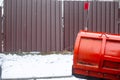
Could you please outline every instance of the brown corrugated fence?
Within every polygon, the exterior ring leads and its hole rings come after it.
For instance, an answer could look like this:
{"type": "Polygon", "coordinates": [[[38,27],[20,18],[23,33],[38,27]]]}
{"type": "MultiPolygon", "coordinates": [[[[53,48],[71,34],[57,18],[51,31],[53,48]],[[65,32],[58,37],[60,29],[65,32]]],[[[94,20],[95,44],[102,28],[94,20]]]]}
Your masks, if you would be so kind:
{"type": "Polygon", "coordinates": [[[2,52],[2,41],[3,37],[2,30],[2,7],[0,7],[0,52],[2,52]]]}
{"type": "Polygon", "coordinates": [[[108,1],[104,2],[106,1],[89,1],[90,5],[89,10],[84,10],[84,3],[86,3],[86,1],[65,1],[64,4],[64,22],[65,26],[64,24],[65,29],[64,36],[65,34],[64,40],[65,38],[64,45],[65,43],[64,48],[69,48],[67,49],[73,50],[73,48],[74,42],[78,32],[85,29],[86,25],[88,25],[87,28],[88,26],[88,31],[98,32],[102,32],[113,33],[118,34],[120,32],[118,25],[118,4],[119,6],[118,2],[108,1]],[[87,16],[88,18],[88,23],[86,23],[87,21],[87,16]]]}
{"type": "Polygon", "coordinates": [[[60,41],[63,39],[61,23],[61,2],[56,0],[4,0],[4,4],[5,20],[5,51],[9,52],[20,51],[26,51],[24,52],[33,51],[58,51],[63,50],[63,41],[60,41]]]}
{"type": "Polygon", "coordinates": [[[117,35],[120,31],[120,29],[118,25],[118,2],[100,1],[90,1],[90,7],[89,11],[85,10],[84,9],[84,5],[85,1],[64,1],[64,11],[62,11],[62,2],[59,0],[4,0],[4,14],[5,18],[4,23],[5,45],[4,44],[5,49],[4,52],[26,51],[53,51],[72,50],[73,50],[73,47],[75,39],[77,34],[80,30],[84,30],[85,26],[88,24],[88,29],[88,31],[99,32],[116,33],[117,35]],[[64,27],[63,29],[62,23],[62,19],[64,19],[64,27]],[[62,12],[64,12],[64,18],[62,18],[62,12]],[[86,23],[87,16],[88,14],[88,23],[87,22],[86,23]]]}

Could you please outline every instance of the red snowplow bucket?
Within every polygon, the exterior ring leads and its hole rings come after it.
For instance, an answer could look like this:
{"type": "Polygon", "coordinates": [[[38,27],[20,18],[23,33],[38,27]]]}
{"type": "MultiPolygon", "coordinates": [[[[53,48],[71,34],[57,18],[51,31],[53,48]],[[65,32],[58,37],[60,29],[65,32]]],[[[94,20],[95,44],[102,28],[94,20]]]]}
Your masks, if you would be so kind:
{"type": "Polygon", "coordinates": [[[101,78],[108,79],[116,80],[120,80],[120,36],[118,35],[112,35],[103,33],[99,33],[87,32],[82,31],[78,33],[75,44],[74,49],[74,50],[73,69],[72,67],[73,71],[72,73],[74,74],[81,75],[83,75],[88,76],[101,78]]]}

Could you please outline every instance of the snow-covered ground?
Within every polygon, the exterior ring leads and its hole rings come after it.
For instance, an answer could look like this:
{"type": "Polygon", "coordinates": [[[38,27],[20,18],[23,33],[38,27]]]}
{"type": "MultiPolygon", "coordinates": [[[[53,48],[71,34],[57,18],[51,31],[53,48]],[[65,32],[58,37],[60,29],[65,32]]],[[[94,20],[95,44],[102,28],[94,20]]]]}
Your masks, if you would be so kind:
{"type": "MultiPolygon", "coordinates": [[[[2,78],[21,78],[38,77],[44,77],[61,76],[67,76],[71,75],[72,67],[72,65],[73,55],[69,54],[64,55],[60,54],[43,55],[19,55],[13,54],[15,55],[10,54],[8,55],[0,54],[0,56],[2,64],[2,78]]],[[[82,79],[78,79],[74,77],[69,77],[71,78],[62,78],[58,79],[60,78],[50,79],[53,80],[80,80],[82,79]]],[[[46,80],[45,78],[44,80],[46,80]]]]}

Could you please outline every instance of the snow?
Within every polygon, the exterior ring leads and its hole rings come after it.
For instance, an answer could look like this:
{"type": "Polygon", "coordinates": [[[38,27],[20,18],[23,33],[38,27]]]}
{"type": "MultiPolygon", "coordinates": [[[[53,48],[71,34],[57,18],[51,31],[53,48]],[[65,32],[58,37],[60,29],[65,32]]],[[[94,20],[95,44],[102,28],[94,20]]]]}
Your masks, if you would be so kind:
{"type": "MultiPolygon", "coordinates": [[[[6,55],[4,54],[0,54],[1,62],[0,60],[2,67],[2,78],[21,78],[38,77],[42,77],[59,76],[69,76],[71,75],[72,67],[73,56],[72,54],[68,54],[64,55],[60,54],[42,55],[40,55],[34,54],[36,55],[31,54],[27,55],[19,55],[13,54],[15,55],[10,54],[6,55]]],[[[72,77],[70,78],[50,79],[53,80],[80,80],[74,77],[72,77]]]]}

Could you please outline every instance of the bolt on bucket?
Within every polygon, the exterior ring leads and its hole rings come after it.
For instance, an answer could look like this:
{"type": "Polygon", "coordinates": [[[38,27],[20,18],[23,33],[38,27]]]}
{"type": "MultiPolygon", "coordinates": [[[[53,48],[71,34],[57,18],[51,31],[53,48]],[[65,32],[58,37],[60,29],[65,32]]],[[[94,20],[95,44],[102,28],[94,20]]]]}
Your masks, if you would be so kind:
{"type": "Polygon", "coordinates": [[[114,35],[103,33],[97,33],[82,31],[80,31],[77,36],[75,43],[74,50],[74,57],[73,61],[72,74],[75,75],[81,75],[93,77],[108,79],[115,80],[120,80],[120,36],[118,35],[114,35]]]}

